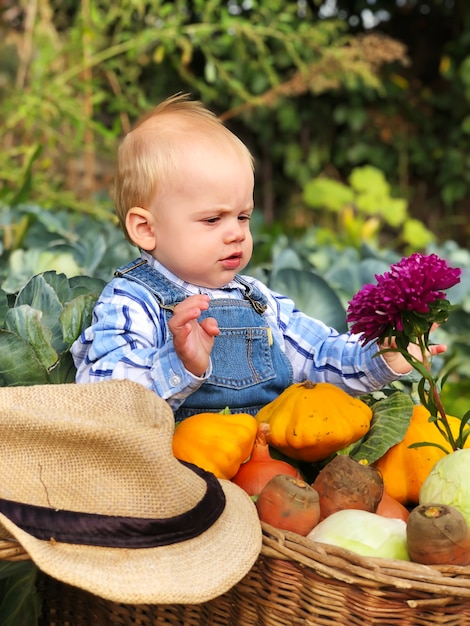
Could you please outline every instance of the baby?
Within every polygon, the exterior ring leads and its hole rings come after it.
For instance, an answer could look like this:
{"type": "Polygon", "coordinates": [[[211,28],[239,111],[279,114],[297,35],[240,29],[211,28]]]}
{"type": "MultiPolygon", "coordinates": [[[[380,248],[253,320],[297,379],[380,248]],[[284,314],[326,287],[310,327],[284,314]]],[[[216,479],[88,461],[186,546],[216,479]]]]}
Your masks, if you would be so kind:
{"type": "MultiPolygon", "coordinates": [[[[241,273],[250,261],[253,245],[249,222],[253,212],[254,170],[252,156],[246,145],[223,125],[216,116],[200,103],[181,93],[164,101],[138,123],[119,146],[115,184],[115,204],[120,223],[129,240],[141,251],[140,257],[117,270],[115,276],[104,289],[95,306],[92,323],[72,346],[77,382],[130,379],[148,387],[170,404],[178,421],[198,412],[219,411],[228,406],[233,411],[254,414],[291,384],[302,381],[331,382],[354,396],[379,389],[412,369],[400,353],[390,352],[375,358],[379,345],[361,346],[359,335],[342,334],[296,309],[293,300],[272,291],[259,281],[241,273]]],[[[433,353],[443,352],[445,346],[432,346],[433,353]]]]}

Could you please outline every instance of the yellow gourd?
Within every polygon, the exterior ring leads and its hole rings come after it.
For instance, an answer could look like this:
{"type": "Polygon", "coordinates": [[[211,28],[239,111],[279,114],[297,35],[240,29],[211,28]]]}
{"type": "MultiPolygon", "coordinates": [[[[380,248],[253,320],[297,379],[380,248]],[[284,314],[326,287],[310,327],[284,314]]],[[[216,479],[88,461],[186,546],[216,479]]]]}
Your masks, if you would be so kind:
{"type": "Polygon", "coordinates": [[[351,396],[331,383],[316,383],[305,381],[290,386],[274,400],[259,411],[256,418],[259,423],[270,423],[270,432],[268,438],[269,444],[291,458],[311,462],[323,460],[361,438],[369,431],[373,411],[368,405],[359,399],[351,396]]]}
{"type": "Polygon", "coordinates": [[[256,420],[252,415],[241,413],[235,415],[225,411],[221,413],[200,413],[187,418],[177,425],[174,434],[172,444],[174,457],[192,463],[205,470],[213,473],[217,478],[230,479],[237,473],[241,465],[249,456],[253,447],[257,432],[258,425],[256,420]]]}
{"type": "MultiPolygon", "coordinates": [[[[390,496],[405,505],[416,505],[419,501],[419,492],[423,483],[438,460],[445,456],[445,452],[435,446],[426,446],[415,448],[409,448],[411,444],[422,442],[437,443],[450,451],[450,447],[438,430],[435,424],[429,421],[430,413],[423,405],[415,405],[413,411],[409,426],[403,440],[389,449],[374,465],[379,469],[383,477],[385,489],[390,496]]],[[[452,433],[457,436],[460,423],[458,418],[451,416],[447,416],[452,433]]],[[[470,441],[464,446],[469,447],[470,441]]]]}

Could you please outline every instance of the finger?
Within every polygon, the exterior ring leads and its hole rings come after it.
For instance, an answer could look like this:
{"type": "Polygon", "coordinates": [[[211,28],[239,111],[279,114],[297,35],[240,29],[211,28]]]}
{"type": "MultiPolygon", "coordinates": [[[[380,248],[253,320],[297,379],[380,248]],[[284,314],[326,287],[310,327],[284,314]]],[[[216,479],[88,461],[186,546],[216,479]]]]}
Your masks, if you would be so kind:
{"type": "Polygon", "coordinates": [[[209,306],[210,297],[204,294],[194,294],[196,295],[189,296],[184,300],[175,306],[174,313],[182,312],[188,309],[192,309],[197,308],[201,310],[207,310],[209,306]]]}
{"type": "Polygon", "coordinates": [[[192,327],[190,323],[187,323],[180,326],[174,327],[169,327],[173,337],[173,342],[176,349],[184,345],[190,335],[192,331],[192,327]]]}
{"type": "Polygon", "coordinates": [[[220,332],[217,321],[214,318],[210,317],[205,319],[200,322],[200,325],[208,335],[213,336],[217,336],[220,332]]]}
{"type": "Polygon", "coordinates": [[[209,298],[205,295],[195,295],[187,298],[182,302],[175,306],[172,316],[169,322],[170,329],[179,328],[185,324],[197,319],[201,315],[202,311],[207,309],[209,305],[209,298]]]}
{"type": "Polygon", "coordinates": [[[444,344],[437,344],[429,346],[429,351],[432,356],[434,356],[443,353],[447,350],[447,346],[444,344]]]}
{"type": "Polygon", "coordinates": [[[199,318],[201,314],[203,309],[199,307],[195,306],[189,307],[182,307],[178,309],[175,306],[175,310],[169,322],[170,328],[178,328],[199,318]]]}

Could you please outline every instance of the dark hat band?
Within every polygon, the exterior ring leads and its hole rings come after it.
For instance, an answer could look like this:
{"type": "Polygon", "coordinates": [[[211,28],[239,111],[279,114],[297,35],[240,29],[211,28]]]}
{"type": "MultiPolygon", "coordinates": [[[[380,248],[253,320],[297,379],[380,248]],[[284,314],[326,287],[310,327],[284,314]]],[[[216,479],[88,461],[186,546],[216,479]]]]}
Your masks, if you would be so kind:
{"type": "Polygon", "coordinates": [[[186,462],[181,462],[205,480],[207,488],[203,497],[194,508],[174,517],[155,519],[93,514],[31,505],[0,498],[0,511],[18,527],[29,534],[41,540],[62,542],[72,544],[122,548],[148,548],[164,546],[189,540],[200,535],[210,528],[221,515],[225,507],[225,495],[219,482],[214,475],[186,462]]]}

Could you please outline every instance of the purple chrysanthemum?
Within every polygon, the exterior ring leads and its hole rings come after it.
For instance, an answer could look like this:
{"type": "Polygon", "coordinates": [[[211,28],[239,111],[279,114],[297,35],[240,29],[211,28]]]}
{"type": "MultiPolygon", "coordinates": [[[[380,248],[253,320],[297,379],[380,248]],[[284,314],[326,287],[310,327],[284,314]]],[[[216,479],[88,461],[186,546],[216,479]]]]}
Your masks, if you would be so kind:
{"type": "Polygon", "coordinates": [[[382,340],[386,337],[404,332],[409,335],[423,332],[423,324],[429,328],[434,321],[443,322],[439,314],[448,308],[445,290],[460,282],[461,269],[449,267],[445,261],[434,254],[426,256],[416,253],[391,266],[390,271],[376,277],[377,284],[367,284],[350,300],[348,308],[347,321],[352,323],[351,330],[355,333],[362,333],[364,344],[378,339],[382,340]]]}

